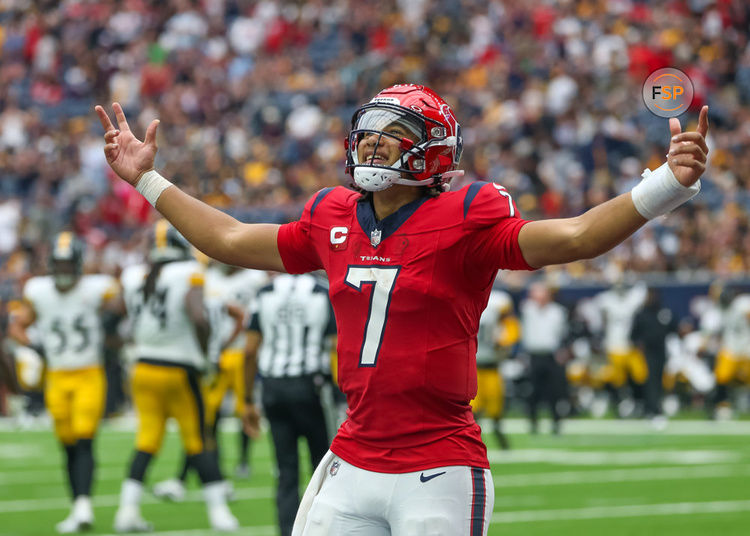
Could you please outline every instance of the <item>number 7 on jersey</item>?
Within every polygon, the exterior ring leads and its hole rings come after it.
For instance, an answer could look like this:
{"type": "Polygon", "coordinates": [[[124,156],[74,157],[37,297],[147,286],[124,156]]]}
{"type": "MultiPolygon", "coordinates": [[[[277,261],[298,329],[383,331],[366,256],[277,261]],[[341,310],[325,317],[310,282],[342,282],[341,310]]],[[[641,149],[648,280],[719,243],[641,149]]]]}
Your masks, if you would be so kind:
{"type": "Polygon", "coordinates": [[[364,285],[372,285],[372,290],[370,298],[368,315],[360,355],[359,367],[375,367],[384,332],[392,293],[400,267],[366,266],[349,266],[347,272],[345,280],[346,284],[362,293],[364,285]]]}

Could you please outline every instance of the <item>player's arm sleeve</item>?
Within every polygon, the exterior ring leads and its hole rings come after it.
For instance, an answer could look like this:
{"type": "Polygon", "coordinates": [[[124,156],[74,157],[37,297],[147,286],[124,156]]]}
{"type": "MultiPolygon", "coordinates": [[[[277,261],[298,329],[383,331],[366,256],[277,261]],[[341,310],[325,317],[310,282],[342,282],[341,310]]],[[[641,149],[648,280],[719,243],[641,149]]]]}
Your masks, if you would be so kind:
{"type": "Polygon", "coordinates": [[[277,245],[285,270],[289,273],[295,274],[308,272],[323,268],[323,265],[312,238],[312,214],[314,209],[328,190],[321,190],[307,202],[300,220],[281,225],[277,236],[277,245]]]}
{"type": "Polygon", "coordinates": [[[523,257],[518,240],[520,229],[529,222],[521,218],[518,210],[510,194],[502,186],[492,183],[475,183],[468,188],[464,203],[464,227],[470,236],[467,242],[468,251],[465,260],[469,273],[473,267],[482,266],[494,271],[501,269],[524,270],[534,270],[523,257]]]}

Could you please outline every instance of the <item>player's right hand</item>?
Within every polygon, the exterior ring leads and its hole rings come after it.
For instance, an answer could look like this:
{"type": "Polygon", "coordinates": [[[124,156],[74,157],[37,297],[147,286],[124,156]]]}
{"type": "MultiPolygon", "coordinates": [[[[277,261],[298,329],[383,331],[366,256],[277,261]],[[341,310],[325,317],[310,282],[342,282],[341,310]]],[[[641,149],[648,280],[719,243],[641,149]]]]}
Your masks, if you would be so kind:
{"type": "Polygon", "coordinates": [[[108,163],[116,174],[131,185],[135,186],[143,173],[153,169],[155,155],[157,151],[156,132],[160,120],[153,120],[146,131],[144,142],[137,139],[131,131],[123,111],[119,103],[113,103],[112,107],[119,128],[115,128],[103,106],[96,105],[95,110],[105,131],[104,137],[105,143],[104,151],[108,163]]]}

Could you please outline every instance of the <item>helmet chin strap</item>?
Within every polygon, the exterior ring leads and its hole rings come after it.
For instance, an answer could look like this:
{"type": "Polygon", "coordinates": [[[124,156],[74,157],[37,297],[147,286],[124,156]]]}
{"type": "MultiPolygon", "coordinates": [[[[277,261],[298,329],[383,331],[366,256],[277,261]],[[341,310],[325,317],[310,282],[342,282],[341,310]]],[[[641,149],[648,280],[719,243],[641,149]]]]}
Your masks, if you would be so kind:
{"type": "Polygon", "coordinates": [[[400,172],[392,169],[371,167],[361,166],[357,166],[353,171],[353,177],[356,184],[362,189],[370,192],[381,191],[386,189],[396,182],[400,177],[400,172]]]}
{"type": "MultiPolygon", "coordinates": [[[[435,180],[434,176],[423,180],[415,180],[402,177],[400,172],[396,170],[383,168],[370,168],[363,166],[358,166],[353,171],[353,177],[356,185],[365,190],[372,192],[385,190],[394,184],[404,185],[418,187],[422,186],[429,187],[435,180]]],[[[442,191],[446,192],[450,190],[450,185],[449,181],[456,177],[464,176],[464,170],[455,170],[441,174],[442,183],[441,185],[442,191]]]]}
{"type": "MultiPolygon", "coordinates": [[[[426,179],[420,180],[415,180],[401,177],[395,180],[394,183],[399,184],[413,186],[430,186],[435,180],[435,175],[426,179]]],[[[444,181],[443,185],[455,177],[464,176],[464,170],[455,170],[440,174],[440,178],[444,181]]],[[[448,191],[449,189],[443,188],[443,191],[448,191]]]]}

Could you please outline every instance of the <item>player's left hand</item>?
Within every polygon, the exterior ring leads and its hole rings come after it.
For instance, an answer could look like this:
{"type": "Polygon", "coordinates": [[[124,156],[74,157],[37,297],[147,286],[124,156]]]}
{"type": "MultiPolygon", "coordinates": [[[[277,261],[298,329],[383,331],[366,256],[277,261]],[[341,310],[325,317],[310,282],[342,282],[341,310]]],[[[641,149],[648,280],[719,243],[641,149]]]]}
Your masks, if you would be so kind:
{"type": "Polygon", "coordinates": [[[708,149],[705,138],[708,131],[708,106],[703,106],[700,112],[698,124],[696,131],[683,132],[678,118],[669,118],[670,133],[672,137],[667,158],[668,164],[676,179],[684,186],[688,187],[693,185],[698,180],[705,170],[707,159],[708,149]]]}
{"type": "Polygon", "coordinates": [[[153,120],[147,128],[143,142],[137,139],[130,129],[121,105],[114,102],[112,106],[118,126],[116,129],[104,108],[99,105],[95,106],[95,110],[105,131],[104,138],[105,143],[104,151],[107,162],[116,174],[131,185],[136,186],[142,175],[146,172],[154,168],[154,161],[157,150],[156,133],[160,120],[153,120]]]}
{"type": "Polygon", "coordinates": [[[252,403],[245,403],[244,409],[242,417],[243,429],[248,436],[254,439],[260,437],[260,413],[256,405],[252,403]]]}

